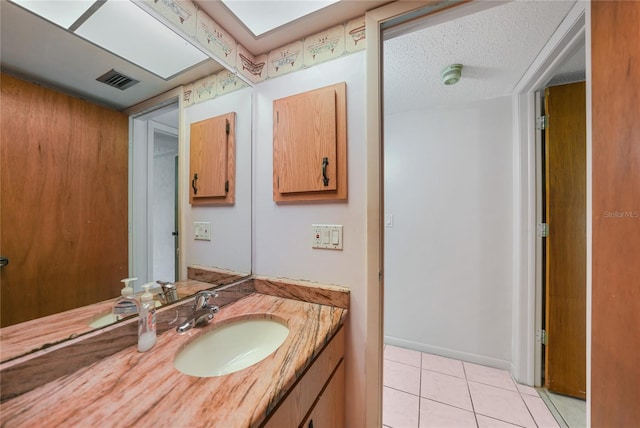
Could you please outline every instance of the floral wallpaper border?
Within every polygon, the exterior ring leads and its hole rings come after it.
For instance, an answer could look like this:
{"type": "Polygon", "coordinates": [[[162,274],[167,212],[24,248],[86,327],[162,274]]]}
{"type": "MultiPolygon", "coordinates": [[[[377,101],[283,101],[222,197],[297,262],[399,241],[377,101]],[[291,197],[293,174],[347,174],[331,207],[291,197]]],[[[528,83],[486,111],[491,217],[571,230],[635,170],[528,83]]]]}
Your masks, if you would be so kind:
{"type": "Polygon", "coordinates": [[[209,51],[228,69],[206,77],[184,87],[183,101],[185,106],[211,99],[248,86],[237,74],[241,75],[254,84],[315,65],[330,60],[365,49],[366,30],[364,16],[333,27],[256,57],[240,44],[216,22],[190,0],[139,0],[135,2],[155,16],[159,15],[176,30],[190,38],[202,48],[209,51]]]}

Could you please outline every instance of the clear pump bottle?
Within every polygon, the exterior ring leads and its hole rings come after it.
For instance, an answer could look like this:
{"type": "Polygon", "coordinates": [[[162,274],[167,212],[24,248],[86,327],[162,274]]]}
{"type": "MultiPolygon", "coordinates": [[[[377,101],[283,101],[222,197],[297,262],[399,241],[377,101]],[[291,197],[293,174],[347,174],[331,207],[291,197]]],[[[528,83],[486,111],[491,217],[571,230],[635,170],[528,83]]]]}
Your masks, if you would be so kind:
{"type": "Polygon", "coordinates": [[[151,349],[155,344],[157,339],[156,330],[156,313],[155,302],[152,295],[149,291],[150,284],[144,284],[145,293],[141,297],[141,302],[138,325],[138,352],[145,352],[151,349]]]}
{"type": "Polygon", "coordinates": [[[127,278],[120,281],[124,283],[124,286],[121,291],[121,296],[114,305],[113,312],[116,320],[120,320],[134,314],[139,313],[140,304],[134,296],[133,288],[129,284],[138,279],[136,278],[127,278]]]}

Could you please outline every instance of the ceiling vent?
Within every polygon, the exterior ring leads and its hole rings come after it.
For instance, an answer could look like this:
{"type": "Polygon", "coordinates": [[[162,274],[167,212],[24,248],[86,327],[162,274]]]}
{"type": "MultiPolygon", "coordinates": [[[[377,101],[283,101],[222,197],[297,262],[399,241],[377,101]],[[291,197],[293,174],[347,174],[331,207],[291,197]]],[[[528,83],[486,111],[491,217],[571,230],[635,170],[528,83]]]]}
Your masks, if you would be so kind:
{"type": "Polygon", "coordinates": [[[96,80],[106,84],[117,89],[124,90],[140,82],[139,81],[127,76],[112,69],[108,72],[96,79],[96,80]]]}

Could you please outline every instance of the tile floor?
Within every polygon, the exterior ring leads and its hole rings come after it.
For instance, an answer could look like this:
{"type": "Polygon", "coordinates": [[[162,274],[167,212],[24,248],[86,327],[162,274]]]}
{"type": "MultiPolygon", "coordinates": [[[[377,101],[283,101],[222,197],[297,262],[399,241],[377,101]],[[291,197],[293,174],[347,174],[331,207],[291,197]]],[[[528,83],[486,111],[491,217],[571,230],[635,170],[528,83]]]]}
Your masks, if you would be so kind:
{"type": "Polygon", "coordinates": [[[541,389],[539,392],[541,397],[559,422],[562,428],[586,428],[586,401],[584,400],[556,394],[545,389],[541,389]]]}
{"type": "Polygon", "coordinates": [[[539,428],[560,427],[535,389],[531,387],[515,383],[510,374],[505,371],[407,349],[386,345],[384,351],[384,359],[383,426],[390,428],[407,428],[444,427],[463,428],[467,427],[484,428],[535,427],[539,428]]]}

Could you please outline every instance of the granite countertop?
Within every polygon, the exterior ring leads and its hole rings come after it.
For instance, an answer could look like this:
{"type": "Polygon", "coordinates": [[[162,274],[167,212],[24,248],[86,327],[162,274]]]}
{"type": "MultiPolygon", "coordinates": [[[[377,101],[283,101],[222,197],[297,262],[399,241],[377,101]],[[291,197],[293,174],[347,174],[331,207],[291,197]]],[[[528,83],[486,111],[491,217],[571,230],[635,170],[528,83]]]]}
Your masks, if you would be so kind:
{"type": "Polygon", "coordinates": [[[258,293],[251,294],[223,307],[210,324],[205,327],[192,329],[181,336],[173,328],[159,335],[156,345],[147,353],[138,353],[135,346],[130,346],[115,354],[45,384],[5,402],[0,405],[3,426],[128,426],[251,427],[260,425],[290,388],[342,325],[347,312],[345,308],[258,293]],[[288,337],[275,352],[263,360],[241,371],[213,378],[201,378],[185,375],[174,368],[173,359],[178,351],[197,336],[235,318],[255,317],[263,314],[286,322],[290,330],[288,337]]]}
{"type": "MultiPolygon", "coordinates": [[[[101,316],[111,312],[113,306],[118,297],[112,299],[25,322],[0,329],[0,361],[5,361],[28,353],[41,348],[49,346],[94,330],[90,323],[101,316]]],[[[202,290],[211,288],[214,284],[192,280],[183,280],[176,282],[179,298],[187,297],[202,290]]]]}

